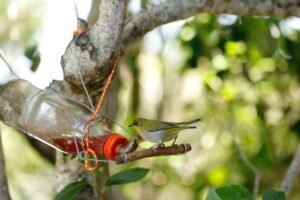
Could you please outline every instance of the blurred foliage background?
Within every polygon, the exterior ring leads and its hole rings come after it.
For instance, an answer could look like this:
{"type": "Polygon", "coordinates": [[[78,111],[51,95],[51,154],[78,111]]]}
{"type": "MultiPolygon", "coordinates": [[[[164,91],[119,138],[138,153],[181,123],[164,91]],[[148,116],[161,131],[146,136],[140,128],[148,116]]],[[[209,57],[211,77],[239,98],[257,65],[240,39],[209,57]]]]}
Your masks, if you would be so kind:
{"type": "MultiPolygon", "coordinates": [[[[262,173],[260,192],[271,188],[278,189],[289,166],[300,136],[300,23],[300,18],[250,17],[241,17],[230,15],[213,15],[205,13],[191,18],[164,26],[149,33],[129,50],[122,60],[119,71],[120,81],[118,121],[126,125],[136,116],[159,119],[167,121],[184,121],[199,117],[203,119],[196,130],[187,130],[180,135],[177,143],[191,143],[193,150],[185,155],[145,159],[122,166],[111,165],[112,173],[135,166],[150,168],[150,173],[143,181],[121,186],[128,199],[204,199],[209,187],[217,187],[229,184],[241,184],[251,191],[253,188],[254,176],[251,170],[243,163],[233,142],[233,136],[241,148],[262,173]]],[[[53,199],[54,167],[32,149],[22,135],[6,128],[2,130],[10,189],[14,199],[53,199]],[[40,185],[48,185],[44,192],[40,190],[40,185]]],[[[24,57],[29,46],[38,48],[38,40],[32,37],[38,32],[44,15],[38,15],[35,10],[47,9],[40,1],[9,1],[1,0],[0,9],[0,21],[1,47],[10,56],[24,57]],[[25,12],[12,19],[9,15],[9,8],[13,2],[25,12]],[[30,10],[35,2],[40,2],[40,8],[30,10]],[[19,29],[20,36],[16,38],[15,29],[19,29]],[[17,53],[11,53],[13,49],[18,49],[17,53]]],[[[135,13],[150,3],[154,4],[158,2],[130,0],[129,15],[135,13]]],[[[299,178],[289,199],[293,200],[300,199],[299,178]]],[[[24,64],[30,70],[31,62],[24,64]]],[[[142,144],[145,148],[151,144],[142,144]]],[[[43,65],[36,70],[42,70],[43,65]]]]}

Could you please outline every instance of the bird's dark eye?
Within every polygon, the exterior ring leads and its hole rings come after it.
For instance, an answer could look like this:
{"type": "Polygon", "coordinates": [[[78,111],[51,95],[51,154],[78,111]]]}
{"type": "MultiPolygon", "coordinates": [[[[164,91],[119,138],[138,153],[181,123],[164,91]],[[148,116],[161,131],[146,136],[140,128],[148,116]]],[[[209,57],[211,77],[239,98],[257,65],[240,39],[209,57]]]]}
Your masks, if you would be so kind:
{"type": "Polygon", "coordinates": [[[141,121],[137,121],[134,123],[138,126],[142,125],[141,124],[141,121]]]}

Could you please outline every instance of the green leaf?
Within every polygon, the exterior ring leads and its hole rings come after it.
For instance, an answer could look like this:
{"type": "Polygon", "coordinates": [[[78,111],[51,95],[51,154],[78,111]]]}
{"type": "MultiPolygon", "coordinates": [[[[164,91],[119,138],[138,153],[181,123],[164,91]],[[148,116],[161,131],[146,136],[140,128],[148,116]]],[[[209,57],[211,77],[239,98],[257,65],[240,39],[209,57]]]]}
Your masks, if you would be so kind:
{"type": "Polygon", "coordinates": [[[272,189],[270,190],[269,190],[265,192],[264,192],[263,196],[263,200],[285,200],[286,198],[284,192],[280,191],[276,191],[272,189]]]}
{"type": "Polygon", "coordinates": [[[216,193],[215,189],[213,188],[211,188],[208,193],[206,199],[207,200],[221,200],[216,193]]]}
{"type": "Polygon", "coordinates": [[[37,72],[36,71],[38,68],[41,60],[37,45],[32,45],[34,46],[31,46],[25,49],[24,55],[29,59],[30,59],[32,63],[31,64],[31,68],[30,68],[33,72],[37,72]]]}
{"type": "Polygon", "coordinates": [[[125,184],[137,181],[145,177],[149,171],[149,169],[143,168],[134,168],[126,170],[125,170],[113,175],[107,180],[105,184],[106,186],[110,186],[120,184],[125,184]]]}
{"type": "Polygon", "coordinates": [[[222,187],[215,190],[216,192],[216,193],[221,200],[254,200],[253,196],[251,194],[248,190],[241,186],[237,185],[231,185],[223,187],[222,187]]]}
{"type": "Polygon", "coordinates": [[[41,59],[39,55],[38,53],[38,55],[34,55],[32,59],[31,70],[31,71],[36,72],[37,68],[38,69],[41,59]]]}
{"type": "Polygon", "coordinates": [[[37,50],[37,45],[33,45],[25,49],[24,55],[29,59],[32,60],[33,56],[36,54],[37,50]]]}
{"type": "Polygon", "coordinates": [[[72,200],[78,195],[80,191],[89,186],[89,185],[90,184],[85,181],[81,181],[79,182],[74,182],[70,184],[63,189],[56,195],[55,200],[72,200]]]}

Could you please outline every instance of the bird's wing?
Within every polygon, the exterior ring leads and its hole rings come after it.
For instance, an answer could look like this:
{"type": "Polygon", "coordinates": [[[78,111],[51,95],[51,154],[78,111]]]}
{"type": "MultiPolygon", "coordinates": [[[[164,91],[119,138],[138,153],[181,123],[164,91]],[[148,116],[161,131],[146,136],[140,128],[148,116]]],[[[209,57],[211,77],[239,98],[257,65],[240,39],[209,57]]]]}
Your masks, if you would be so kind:
{"type": "Polygon", "coordinates": [[[156,127],[155,129],[147,130],[149,132],[153,132],[161,130],[167,130],[176,128],[177,129],[182,127],[178,126],[175,125],[171,124],[170,124],[163,122],[156,122],[156,127]]]}
{"type": "Polygon", "coordinates": [[[173,129],[179,131],[177,130],[189,129],[193,129],[198,127],[192,126],[177,126],[173,125],[171,126],[170,126],[158,129],[152,130],[146,130],[149,132],[154,132],[162,130],[171,130],[173,129]]]}
{"type": "Polygon", "coordinates": [[[146,131],[151,132],[153,132],[161,130],[168,130],[173,129],[182,130],[184,129],[197,128],[193,126],[188,126],[191,124],[199,121],[202,119],[196,119],[191,121],[185,122],[169,122],[155,121],[155,129],[150,129],[146,131]]]}

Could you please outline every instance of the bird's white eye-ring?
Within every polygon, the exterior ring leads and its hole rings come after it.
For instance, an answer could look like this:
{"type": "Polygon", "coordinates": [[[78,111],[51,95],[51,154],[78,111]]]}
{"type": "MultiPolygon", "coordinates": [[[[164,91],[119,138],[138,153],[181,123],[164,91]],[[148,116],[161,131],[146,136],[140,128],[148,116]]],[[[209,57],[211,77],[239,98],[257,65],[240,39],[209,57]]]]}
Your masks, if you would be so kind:
{"type": "Polygon", "coordinates": [[[137,121],[134,123],[138,126],[142,125],[141,124],[141,121],[137,121]]]}

